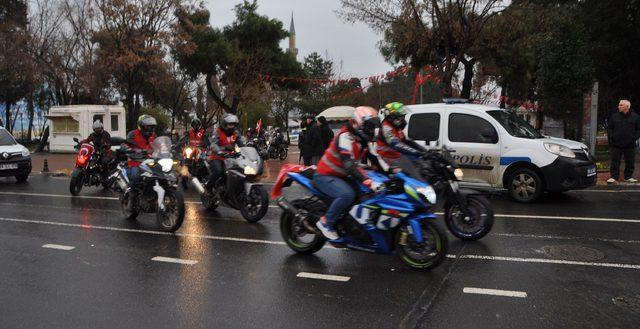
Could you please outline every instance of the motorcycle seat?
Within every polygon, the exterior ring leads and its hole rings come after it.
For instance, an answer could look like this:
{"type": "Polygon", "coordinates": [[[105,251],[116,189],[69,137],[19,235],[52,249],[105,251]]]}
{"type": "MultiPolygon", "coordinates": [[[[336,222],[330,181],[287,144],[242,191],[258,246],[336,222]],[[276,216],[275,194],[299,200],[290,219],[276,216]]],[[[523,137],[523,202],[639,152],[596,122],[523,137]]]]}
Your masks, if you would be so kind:
{"type": "Polygon", "coordinates": [[[313,180],[316,170],[314,167],[308,167],[303,170],[299,172],[299,174],[308,179],[313,180]]]}

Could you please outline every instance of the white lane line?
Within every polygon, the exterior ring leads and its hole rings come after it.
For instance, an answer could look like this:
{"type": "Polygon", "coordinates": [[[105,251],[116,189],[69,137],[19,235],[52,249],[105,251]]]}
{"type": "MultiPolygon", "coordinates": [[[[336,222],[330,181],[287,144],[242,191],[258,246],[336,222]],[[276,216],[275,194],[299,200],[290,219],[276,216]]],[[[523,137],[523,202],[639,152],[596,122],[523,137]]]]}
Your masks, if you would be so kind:
{"type": "Polygon", "coordinates": [[[470,287],[463,287],[463,293],[472,294],[478,294],[509,297],[523,298],[527,298],[527,293],[520,291],[513,291],[493,289],[478,288],[470,287]]]}
{"type": "MultiPolygon", "coordinates": [[[[12,192],[0,191],[0,195],[9,195],[26,196],[49,197],[65,198],[82,199],[89,199],[112,200],[120,200],[116,197],[96,196],[76,196],[56,194],[37,193],[21,192],[12,192]]],[[[186,200],[184,204],[201,204],[201,201],[190,201],[186,200]]],[[[278,205],[269,205],[269,208],[278,208],[278,205]]]]}
{"type": "Polygon", "coordinates": [[[299,272],[296,277],[302,278],[306,278],[323,280],[334,281],[342,282],[346,282],[350,280],[350,277],[346,276],[342,276],[323,274],[315,273],[303,272],[299,272]]]}
{"type": "Polygon", "coordinates": [[[166,257],[161,256],[157,256],[150,259],[153,261],[164,262],[181,264],[190,265],[194,265],[198,263],[198,261],[185,259],[166,257]]]}
{"type": "MultiPolygon", "coordinates": [[[[4,218],[0,217],[0,221],[9,222],[47,225],[111,231],[170,236],[174,236],[214,240],[276,245],[287,245],[282,241],[276,241],[255,239],[217,236],[182,233],[174,233],[158,231],[122,228],[105,226],[97,226],[81,224],[42,221],[36,220],[9,218],[4,218]]],[[[445,257],[454,259],[456,258],[481,260],[532,263],[537,263],[599,267],[610,268],[622,268],[627,269],[640,270],[640,265],[636,264],[590,262],[575,261],[552,259],[530,258],[495,256],[477,255],[455,255],[449,254],[445,257]]],[[[342,250],[338,248],[327,248],[325,249],[342,250]]]]}
{"type": "Polygon", "coordinates": [[[602,238],[598,238],[579,236],[567,236],[545,235],[526,234],[508,233],[489,233],[490,236],[502,237],[517,238],[547,239],[560,240],[586,240],[591,241],[612,242],[617,243],[636,244],[640,244],[640,240],[626,240],[620,239],[602,238]]]}
{"type": "Polygon", "coordinates": [[[475,255],[449,255],[448,253],[447,258],[456,259],[454,258],[480,260],[503,261],[511,262],[534,263],[556,264],[565,265],[574,265],[595,267],[616,268],[620,268],[640,270],[640,265],[634,264],[613,263],[591,262],[575,261],[554,259],[534,258],[513,257],[497,256],[475,255]]]}
{"type": "Polygon", "coordinates": [[[75,247],[73,246],[62,245],[54,244],[46,244],[41,247],[43,248],[54,249],[68,251],[75,249],[75,247]]]}

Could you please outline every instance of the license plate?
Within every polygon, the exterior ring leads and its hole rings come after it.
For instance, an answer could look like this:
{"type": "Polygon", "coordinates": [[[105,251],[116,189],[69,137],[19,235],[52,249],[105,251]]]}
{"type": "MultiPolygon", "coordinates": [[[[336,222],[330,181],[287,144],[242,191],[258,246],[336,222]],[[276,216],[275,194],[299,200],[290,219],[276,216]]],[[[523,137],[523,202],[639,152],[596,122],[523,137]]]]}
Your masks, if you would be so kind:
{"type": "Polygon", "coordinates": [[[594,166],[587,168],[587,177],[593,176],[596,175],[596,167],[594,166]]]}
{"type": "Polygon", "coordinates": [[[12,164],[0,164],[0,170],[5,170],[16,169],[18,168],[18,164],[14,164],[16,163],[12,164]]]}

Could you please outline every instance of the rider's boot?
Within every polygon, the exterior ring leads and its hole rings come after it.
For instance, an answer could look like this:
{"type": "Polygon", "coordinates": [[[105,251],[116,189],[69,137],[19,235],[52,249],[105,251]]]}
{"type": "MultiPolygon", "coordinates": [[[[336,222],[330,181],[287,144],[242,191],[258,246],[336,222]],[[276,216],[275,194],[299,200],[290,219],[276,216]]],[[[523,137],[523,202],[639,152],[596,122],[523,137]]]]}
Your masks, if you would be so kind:
{"type": "Polygon", "coordinates": [[[335,240],[339,239],[339,236],[335,228],[329,225],[325,216],[322,216],[318,222],[316,223],[316,227],[319,229],[323,236],[329,240],[335,240]]]}

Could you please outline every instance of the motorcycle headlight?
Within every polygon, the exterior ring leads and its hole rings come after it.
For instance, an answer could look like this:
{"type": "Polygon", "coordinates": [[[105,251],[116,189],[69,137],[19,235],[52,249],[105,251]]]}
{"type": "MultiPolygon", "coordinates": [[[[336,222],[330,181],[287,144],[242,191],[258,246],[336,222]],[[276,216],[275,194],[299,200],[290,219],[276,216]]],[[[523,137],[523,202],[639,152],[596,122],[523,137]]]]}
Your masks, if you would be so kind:
{"type": "Polygon", "coordinates": [[[575,158],[575,153],[569,148],[565,146],[559,144],[551,143],[544,143],[544,146],[547,151],[553,154],[554,154],[565,157],[571,158],[575,158]]]}
{"type": "Polygon", "coordinates": [[[188,147],[184,149],[184,152],[185,158],[190,158],[193,153],[193,149],[189,147],[188,147]]]}
{"type": "Polygon", "coordinates": [[[425,187],[421,187],[416,189],[416,191],[424,196],[428,202],[432,204],[436,204],[437,198],[437,197],[436,193],[432,186],[429,186],[425,187]]]}
{"type": "Polygon", "coordinates": [[[454,171],[454,176],[455,176],[457,180],[463,180],[464,176],[462,169],[458,168],[457,167],[454,171]]]}
{"type": "Polygon", "coordinates": [[[161,167],[163,172],[169,172],[172,170],[173,166],[173,160],[168,158],[164,158],[166,159],[162,159],[157,162],[161,167]]]}
{"type": "Polygon", "coordinates": [[[26,157],[30,155],[30,153],[28,149],[24,148],[22,151],[21,155],[24,157],[26,157]]]}
{"type": "Polygon", "coordinates": [[[256,169],[250,166],[245,166],[244,170],[244,174],[247,175],[256,175],[257,173],[256,169]]]}

